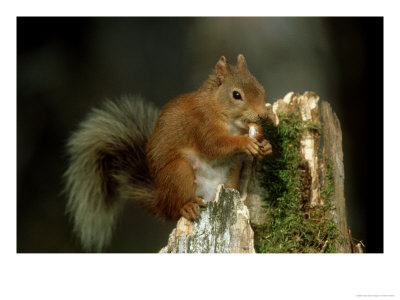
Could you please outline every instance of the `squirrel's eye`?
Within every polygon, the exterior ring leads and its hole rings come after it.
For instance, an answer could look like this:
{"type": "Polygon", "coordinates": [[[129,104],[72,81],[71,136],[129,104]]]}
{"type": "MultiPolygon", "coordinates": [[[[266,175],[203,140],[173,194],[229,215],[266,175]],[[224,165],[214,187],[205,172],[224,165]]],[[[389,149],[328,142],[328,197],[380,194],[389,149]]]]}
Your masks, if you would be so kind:
{"type": "Polygon", "coordinates": [[[238,91],[234,91],[233,94],[232,93],[234,99],[238,100],[242,100],[242,96],[241,95],[238,91]]]}

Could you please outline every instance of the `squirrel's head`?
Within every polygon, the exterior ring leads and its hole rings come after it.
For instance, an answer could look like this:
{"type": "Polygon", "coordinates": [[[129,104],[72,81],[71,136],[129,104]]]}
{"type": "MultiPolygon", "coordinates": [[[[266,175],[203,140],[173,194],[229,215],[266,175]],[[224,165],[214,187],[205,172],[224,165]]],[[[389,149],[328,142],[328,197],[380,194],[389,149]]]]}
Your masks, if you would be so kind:
{"type": "Polygon", "coordinates": [[[233,126],[242,130],[248,130],[248,122],[254,122],[265,118],[270,117],[270,107],[266,106],[265,99],[266,97],[264,88],[249,71],[247,67],[246,61],[243,55],[239,53],[236,66],[229,65],[225,57],[223,55],[216,64],[213,76],[217,86],[215,98],[222,113],[227,120],[229,126],[233,126]]]}

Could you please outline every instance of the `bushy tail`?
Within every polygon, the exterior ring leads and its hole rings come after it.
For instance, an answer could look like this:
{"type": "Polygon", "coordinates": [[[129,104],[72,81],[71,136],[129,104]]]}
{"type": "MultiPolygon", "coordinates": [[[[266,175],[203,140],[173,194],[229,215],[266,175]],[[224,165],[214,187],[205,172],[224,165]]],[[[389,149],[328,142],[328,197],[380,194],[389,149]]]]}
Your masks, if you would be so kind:
{"type": "Polygon", "coordinates": [[[155,196],[155,188],[146,163],[146,144],[153,131],[159,112],[154,106],[144,102],[141,98],[127,96],[117,101],[106,101],[102,108],[93,110],[85,121],[81,123],[80,127],[71,137],[68,143],[68,151],[70,158],[70,164],[65,174],[68,197],[67,211],[72,218],[75,233],[79,236],[85,251],[100,251],[110,242],[117,218],[127,199],[134,199],[150,210],[155,196]]]}

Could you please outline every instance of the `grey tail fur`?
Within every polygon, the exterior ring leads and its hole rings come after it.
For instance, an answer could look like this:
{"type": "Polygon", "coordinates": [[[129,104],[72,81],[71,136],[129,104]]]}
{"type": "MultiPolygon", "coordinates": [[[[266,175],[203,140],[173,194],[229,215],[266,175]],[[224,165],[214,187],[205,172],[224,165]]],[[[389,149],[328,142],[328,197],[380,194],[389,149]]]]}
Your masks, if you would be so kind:
{"type": "Polygon", "coordinates": [[[155,195],[155,186],[146,163],[146,144],[151,135],[160,112],[153,105],[146,103],[139,97],[132,97],[126,96],[117,101],[106,101],[100,109],[94,109],[71,137],[68,142],[69,166],[65,174],[68,197],[67,210],[72,219],[74,232],[79,236],[85,251],[100,251],[109,244],[118,217],[127,199],[133,199],[150,211],[155,195]]]}

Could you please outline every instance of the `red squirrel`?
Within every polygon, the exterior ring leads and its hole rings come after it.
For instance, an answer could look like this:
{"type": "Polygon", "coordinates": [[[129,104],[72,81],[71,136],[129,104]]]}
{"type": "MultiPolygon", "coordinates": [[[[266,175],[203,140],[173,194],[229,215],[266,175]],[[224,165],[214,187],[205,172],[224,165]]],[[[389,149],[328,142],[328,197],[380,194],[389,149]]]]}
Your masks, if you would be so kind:
{"type": "Polygon", "coordinates": [[[264,88],[249,71],[243,55],[238,55],[236,66],[229,65],[224,55],[219,59],[212,74],[197,91],[179,96],[167,103],[160,113],[154,106],[138,98],[133,99],[126,97],[117,101],[106,101],[101,109],[94,109],[80,127],[71,137],[68,143],[68,153],[70,157],[70,163],[65,175],[68,197],[67,210],[73,221],[75,233],[79,236],[85,251],[100,251],[109,244],[117,218],[126,200],[134,200],[139,203],[149,212],[157,216],[177,220],[182,216],[190,220],[195,220],[199,214],[199,207],[203,206],[214,197],[217,185],[222,183],[229,187],[238,189],[242,162],[245,156],[259,158],[272,152],[271,145],[263,138],[257,140],[249,135],[249,123],[273,116],[271,108],[266,106],[264,88]]]}

